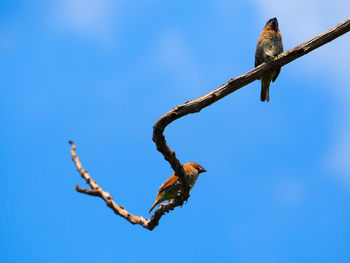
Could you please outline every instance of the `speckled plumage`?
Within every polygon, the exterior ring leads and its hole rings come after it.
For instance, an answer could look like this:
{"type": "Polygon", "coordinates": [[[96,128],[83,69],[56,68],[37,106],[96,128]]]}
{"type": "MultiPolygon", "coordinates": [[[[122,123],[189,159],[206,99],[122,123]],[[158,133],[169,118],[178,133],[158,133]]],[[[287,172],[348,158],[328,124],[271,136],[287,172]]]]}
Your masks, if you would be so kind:
{"type": "MultiPolygon", "coordinates": [[[[279,54],[283,52],[282,36],[279,30],[277,18],[273,18],[268,20],[260,36],[256,47],[255,58],[255,67],[271,59],[279,54]]],[[[261,101],[269,101],[269,88],[271,81],[274,82],[277,78],[280,72],[280,68],[270,74],[261,77],[261,101]]]]}
{"type": "MultiPolygon", "coordinates": [[[[149,213],[152,211],[155,206],[163,202],[163,201],[170,200],[176,197],[177,193],[181,190],[181,184],[178,178],[175,174],[172,174],[160,187],[158,191],[156,199],[154,203],[149,211],[149,213]]],[[[196,182],[200,173],[206,172],[206,171],[202,166],[197,163],[191,162],[187,163],[186,162],[183,166],[185,171],[188,176],[189,183],[190,187],[190,191],[192,189],[196,182]]]]}

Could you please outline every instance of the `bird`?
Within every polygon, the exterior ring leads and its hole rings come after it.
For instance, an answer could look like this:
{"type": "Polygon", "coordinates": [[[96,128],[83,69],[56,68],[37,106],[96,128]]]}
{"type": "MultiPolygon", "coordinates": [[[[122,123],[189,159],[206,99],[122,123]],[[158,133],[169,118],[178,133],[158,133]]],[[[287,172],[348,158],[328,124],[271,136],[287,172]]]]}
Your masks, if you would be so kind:
{"type": "MultiPolygon", "coordinates": [[[[272,59],[279,54],[283,52],[282,36],[279,30],[278,21],[276,17],[275,17],[268,20],[258,39],[255,55],[255,68],[259,65],[272,59]]],[[[261,77],[261,95],[260,97],[261,101],[265,101],[269,102],[270,97],[269,96],[269,90],[271,79],[273,83],[277,78],[280,72],[281,67],[268,74],[261,77]]]]}
{"type": "MultiPolygon", "coordinates": [[[[161,185],[158,191],[156,199],[151,208],[149,211],[150,214],[151,212],[155,206],[163,202],[164,201],[174,199],[177,195],[178,193],[181,189],[181,183],[177,176],[174,173],[161,185]]],[[[208,171],[199,164],[194,162],[188,162],[183,165],[184,170],[188,177],[189,187],[190,185],[190,190],[193,188],[200,173],[203,173],[208,171]]]]}

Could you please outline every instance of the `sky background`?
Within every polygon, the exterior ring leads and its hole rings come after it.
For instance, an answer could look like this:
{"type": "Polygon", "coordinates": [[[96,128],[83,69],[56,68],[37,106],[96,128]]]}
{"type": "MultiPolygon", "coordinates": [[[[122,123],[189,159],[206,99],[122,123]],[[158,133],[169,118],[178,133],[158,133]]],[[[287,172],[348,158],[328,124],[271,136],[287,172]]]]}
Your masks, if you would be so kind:
{"type": "Polygon", "coordinates": [[[165,133],[168,142],[182,162],[196,161],[209,171],[200,177],[187,204],[162,218],[158,227],[152,232],[131,224],[113,213],[100,199],[80,194],[73,189],[75,185],[85,186],[71,160],[68,140],[74,140],[83,165],[104,190],[109,191],[117,203],[125,206],[131,213],[147,217],[159,186],[173,172],[152,141],[152,126],[160,116],[177,105],[205,94],[231,79],[252,69],[257,38],[267,20],[272,17],[278,17],[286,51],[349,17],[350,1],[287,0],[215,1],[164,1],[56,0],[10,1],[2,0],[0,6],[0,82],[2,93],[0,97],[0,173],[2,184],[0,208],[0,262],[165,262],[350,262],[350,86],[349,82],[350,34],[343,36],[282,68],[280,76],[271,87],[269,103],[260,103],[260,83],[256,81],[196,114],[187,116],[170,124],[165,133]]]}

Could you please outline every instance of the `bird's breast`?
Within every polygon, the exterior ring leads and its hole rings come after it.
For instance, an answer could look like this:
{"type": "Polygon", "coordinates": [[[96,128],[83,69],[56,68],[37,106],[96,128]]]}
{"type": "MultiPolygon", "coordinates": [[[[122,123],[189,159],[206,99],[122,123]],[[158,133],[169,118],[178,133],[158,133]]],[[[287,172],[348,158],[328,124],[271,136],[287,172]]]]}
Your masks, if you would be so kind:
{"type": "Polygon", "coordinates": [[[281,53],[281,49],[279,43],[278,45],[277,41],[273,40],[269,39],[271,40],[263,40],[261,44],[264,52],[264,56],[267,57],[273,57],[281,53]]]}

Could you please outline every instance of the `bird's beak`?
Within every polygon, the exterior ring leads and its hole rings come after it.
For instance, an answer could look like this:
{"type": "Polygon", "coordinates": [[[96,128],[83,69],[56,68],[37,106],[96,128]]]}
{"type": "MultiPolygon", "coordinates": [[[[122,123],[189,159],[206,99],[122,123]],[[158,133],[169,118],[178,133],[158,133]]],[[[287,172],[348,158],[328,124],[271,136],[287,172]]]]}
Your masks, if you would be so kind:
{"type": "Polygon", "coordinates": [[[207,170],[203,168],[201,168],[200,171],[202,173],[207,172],[207,170]]]}

